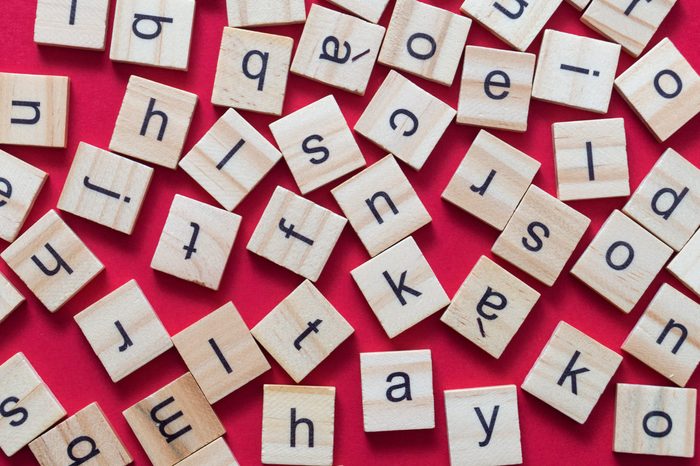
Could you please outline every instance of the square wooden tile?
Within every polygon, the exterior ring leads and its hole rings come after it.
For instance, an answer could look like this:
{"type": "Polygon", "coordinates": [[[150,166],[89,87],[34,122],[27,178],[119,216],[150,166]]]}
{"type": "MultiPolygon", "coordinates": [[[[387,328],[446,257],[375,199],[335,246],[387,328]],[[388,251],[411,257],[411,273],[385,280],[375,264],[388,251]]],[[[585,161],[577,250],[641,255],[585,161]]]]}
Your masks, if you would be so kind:
{"type": "Polygon", "coordinates": [[[535,62],[535,54],[517,52],[474,46],[466,46],[460,91],[457,123],[487,127],[520,132],[526,131],[528,119],[535,62]]]}
{"type": "Polygon", "coordinates": [[[203,286],[214,290],[218,289],[241,222],[240,216],[187,197],[176,194],[171,205],[169,213],[151,263],[151,268],[203,286]]]}
{"type": "Polygon", "coordinates": [[[370,255],[374,256],[431,222],[431,217],[405,175],[394,158],[388,155],[335,188],[331,192],[370,255]]]}
{"type": "Polygon", "coordinates": [[[348,11],[364,19],[373,23],[378,23],[390,0],[329,0],[330,3],[348,11]]]}
{"type": "Polygon", "coordinates": [[[270,124],[270,129],[283,155],[302,194],[306,194],[366,165],[366,162],[334,97],[329,95],[290,114],[270,124]]]}
{"type": "Polygon", "coordinates": [[[622,349],[634,356],[681,387],[685,386],[700,362],[700,305],[668,284],[663,284],[623,344],[622,349]]]}
{"type": "Polygon", "coordinates": [[[600,229],[591,243],[571,269],[571,273],[625,313],[629,313],[634,307],[671,256],[672,250],[661,241],[618,210],[614,210],[600,229]]]}
{"type": "Polygon", "coordinates": [[[284,188],[277,186],[247,245],[248,250],[312,281],[317,281],[347,221],[346,219],[284,188]]]}
{"type": "Polygon", "coordinates": [[[540,297],[540,293],[533,289],[487,257],[482,256],[459,288],[440,320],[495,358],[500,357],[540,297]]]}
{"type": "Polygon", "coordinates": [[[252,335],[298,384],[303,379],[354,332],[354,329],[310,281],[306,280],[271,311],[251,330],[252,335]]]}
{"type": "Polygon", "coordinates": [[[413,238],[409,237],[351,271],[352,276],[389,338],[393,338],[448,305],[450,301],[442,286],[413,238]]]}
{"type": "Polygon", "coordinates": [[[397,0],[378,59],[380,63],[424,78],[448,86],[452,84],[471,24],[471,20],[458,14],[415,0],[397,0]]]}
{"type": "Polygon", "coordinates": [[[664,141],[668,138],[700,112],[700,76],[686,59],[668,38],[664,38],[641,58],[615,79],[615,88],[659,141],[664,141]]]}
{"type": "Polygon", "coordinates": [[[36,17],[34,28],[34,42],[43,45],[51,45],[104,51],[105,47],[106,26],[109,9],[109,0],[94,0],[87,2],[80,2],[76,0],[37,0],[36,17]]]}
{"type": "Polygon", "coordinates": [[[29,448],[36,459],[41,466],[53,466],[61,464],[80,464],[89,463],[93,465],[114,466],[123,466],[133,463],[132,459],[98,404],[92,403],[39,437],[29,444],[29,448]]]}
{"type": "Polygon", "coordinates": [[[506,143],[485,130],[481,130],[473,142],[442,194],[442,198],[499,230],[503,230],[530,186],[541,165],[540,162],[506,143]]]}
{"type": "Polygon", "coordinates": [[[105,268],[76,234],[64,222],[54,210],[50,210],[2,252],[1,257],[20,278],[50,312],[55,312],[100,273],[105,268]]]}
{"type": "Polygon", "coordinates": [[[261,460],[262,464],[318,465],[331,466],[333,461],[335,406],[335,387],[294,386],[284,385],[264,385],[262,435],[262,451],[261,460]]]}
{"type": "Polygon", "coordinates": [[[223,437],[221,437],[199,450],[178,463],[177,466],[240,466],[223,437]]]}
{"type": "Polygon", "coordinates": [[[548,29],[544,34],[536,69],[532,92],[533,98],[548,102],[599,113],[607,113],[610,101],[620,53],[620,46],[609,42],[548,29]]]}
{"type": "Polygon", "coordinates": [[[360,353],[364,431],[369,432],[431,429],[435,428],[435,415],[431,350],[418,350],[365,353],[360,353]]]}
{"type": "Polygon", "coordinates": [[[516,386],[511,385],[469,389],[449,390],[444,391],[451,466],[522,464],[521,438],[516,386]]]}
{"type": "Polygon", "coordinates": [[[69,212],[126,234],[131,234],[144,201],[153,173],[153,168],[114,154],[81,141],[76,152],[57,205],[62,211],[69,212]]]}
{"type": "Polygon", "coordinates": [[[354,126],[355,130],[388,152],[399,158],[416,170],[420,170],[423,166],[455,116],[455,110],[441,100],[435,97],[392,69],[354,126]]]}
{"type": "Polygon", "coordinates": [[[47,173],[19,159],[4,151],[0,150],[0,238],[11,243],[17,236],[34,204],[37,197],[48,177],[47,173]]]}
{"type": "Polygon", "coordinates": [[[25,301],[24,297],[4,275],[0,274],[0,324],[18,307],[25,301]]]}
{"type": "Polygon", "coordinates": [[[615,409],[614,452],[693,458],[694,452],[696,422],[696,407],[697,389],[691,389],[625,384],[618,384],[615,409]]]}
{"type": "Polygon", "coordinates": [[[667,149],[662,155],[638,187],[622,210],[628,215],[670,246],[676,251],[680,251],[700,226],[700,167],[672,149],[667,149]]]}
{"type": "Polygon", "coordinates": [[[187,70],[195,7],[195,0],[116,0],[110,54],[110,60],[180,70],[187,70]]]}
{"type": "Polygon", "coordinates": [[[293,45],[294,41],[289,37],[226,27],[223,31],[211,102],[216,105],[232,107],[267,114],[278,115],[282,114],[293,45]]]}
{"type": "Polygon", "coordinates": [[[269,26],[302,23],[306,20],[306,13],[304,0],[226,0],[229,26],[236,27],[259,26],[269,26]]]}
{"type": "Polygon", "coordinates": [[[700,297],[700,230],[698,230],[682,249],[672,260],[667,267],[670,273],[672,274],[688,288],[700,297]]]}
{"type": "Polygon", "coordinates": [[[105,368],[113,382],[117,382],[148,363],[172,347],[172,340],[143,292],[135,280],[130,280],[73,317],[95,353],[105,368]]]}
{"type": "Polygon", "coordinates": [[[66,412],[48,387],[44,383],[25,356],[20,351],[0,365],[0,398],[3,409],[3,421],[0,425],[0,448],[7,457],[12,456],[18,451],[65,416],[66,412]]]}
{"type": "Polygon", "coordinates": [[[364,95],[372,71],[384,36],[385,28],[337,11],[325,8],[317,4],[312,4],[291,67],[292,72],[316,81],[360,95],[364,95]]]}
{"type": "Polygon", "coordinates": [[[225,434],[225,429],[199,388],[194,378],[189,372],[180,377],[124,411],[123,415],[154,466],[171,466],[225,434]]]}
{"type": "Polygon", "coordinates": [[[197,101],[197,95],[136,76],[131,75],[108,149],[151,163],[175,169],[181,154],[197,101]]]}
{"type": "Polygon", "coordinates": [[[0,73],[0,144],[8,144],[45,147],[66,148],[69,99],[69,78],[61,76],[31,75],[26,74],[0,73]]]}
{"type": "Polygon", "coordinates": [[[229,302],[183,330],[172,338],[174,344],[208,401],[213,404],[270,369],[270,365],[250,333],[248,328],[233,303],[229,302]]]}

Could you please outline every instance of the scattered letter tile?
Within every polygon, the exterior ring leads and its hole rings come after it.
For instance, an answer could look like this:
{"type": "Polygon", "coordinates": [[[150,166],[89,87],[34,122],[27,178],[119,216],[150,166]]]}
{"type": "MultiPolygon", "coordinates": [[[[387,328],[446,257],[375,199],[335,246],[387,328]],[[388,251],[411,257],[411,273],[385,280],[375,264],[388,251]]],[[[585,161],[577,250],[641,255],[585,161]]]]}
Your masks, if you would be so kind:
{"type": "Polygon", "coordinates": [[[0,323],[6,319],[17,307],[25,301],[25,299],[14,286],[4,275],[0,274],[0,323]]]}
{"type": "Polygon", "coordinates": [[[221,437],[189,456],[177,464],[177,466],[240,466],[223,437],[221,437]]]}
{"type": "Polygon", "coordinates": [[[259,26],[269,26],[300,23],[304,22],[306,18],[306,13],[304,0],[226,0],[229,26],[236,27],[259,26]]]}
{"type": "Polygon", "coordinates": [[[11,243],[17,237],[39,193],[48,177],[47,173],[15,157],[4,151],[0,150],[0,238],[11,243]]]}
{"type": "Polygon", "coordinates": [[[380,19],[390,0],[329,0],[329,2],[346,10],[364,19],[373,23],[377,23],[380,19]]]}
{"type": "Polygon", "coordinates": [[[676,278],[697,295],[700,296],[700,230],[698,230],[677,255],[673,259],[669,264],[667,268],[676,278]]]}
{"type": "Polygon", "coordinates": [[[79,48],[103,51],[105,47],[105,38],[106,26],[109,8],[109,0],[93,0],[89,1],[65,0],[37,0],[36,19],[34,26],[34,42],[44,45],[50,45],[79,48]]]}

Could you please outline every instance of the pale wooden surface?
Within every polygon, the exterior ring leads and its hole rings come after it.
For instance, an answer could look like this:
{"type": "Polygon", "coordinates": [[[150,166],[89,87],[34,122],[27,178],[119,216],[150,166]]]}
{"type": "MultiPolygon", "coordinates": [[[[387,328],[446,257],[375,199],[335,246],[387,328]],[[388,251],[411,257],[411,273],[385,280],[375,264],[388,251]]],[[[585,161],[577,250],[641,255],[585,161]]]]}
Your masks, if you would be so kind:
{"type": "Polygon", "coordinates": [[[354,130],[403,161],[416,170],[420,170],[423,166],[457,113],[450,106],[413,83],[392,69],[354,126],[354,130]]]}
{"type": "Polygon", "coordinates": [[[688,288],[700,297],[700,267],[697,265],[700,264],[700,230],[698,230],[677,255],[673,259],[667,267],[670,273],[672,274],[688,288]]]}
{"type": "Polygon", "coordinates": [[[126,91],[109,145],[109,149],[150,163],[175,169],[181,154],[197,101],[197,95],[133,75],[129,79],[126,91]],[[140,134],[148,115],[152,115],[149,121],[144,135],[140,134]],[[167,124],[162,118],[157,112],[163,112],[167,117],[167,124]],[[148,113],[149,107],[153,100],[152,113],[148,113]],[[161,129],[163,137],[159,140],[161,129]]]}
{"type": "Polygon", "coordinates": [[[17,236],[34,204],[37,197],[48,177],[47,173],[0,149],[0,238],[11,243],[17,236]]]}
{"type": "Polygon", "coordinates": [[[364,19],[373,23],[378,23],[390,0],[328,0],[330,3],[340,7],[364,19]]]}
{"type": "Polygon", "coordinates": [[[303,0],[226,0],[228,19],[229,26],[236,27],[259,26],[268,26],[288,24],[303,23],[306,18],[305,4],[303,0]]]}
{"type": "Polygon", "coordinates": [[[0,274],[0,324],[18,307],[25,301],[24,297],[4,275],[0,274]]]}
{"type": "Polygon", "coordinates": [[[291,67],[292,72],[310,79],[360,95],[364,95],[381,46],[385,31],[384,27],[326,8],[314,3],[311,7],[291,67]]]}
{"type": "Polygon", "coordinates": [[[113,382],[117,382],[154,359],[172,347],[172,343],[167,331],[135,280],[131,280],[76,315],[74,318],[91,347],[105,368],[113,382]],[[122,328],[128,339],[122,336],[122,328]]]}
{"type": "Polygon", "coordinates": [[[208,445],[176,464],[179,466],[240,466],[223,437],[220,437],[208,445]]]}
{"type": "MultiPolygon", "coordinates": [[[[697,389],[691,389],[625,384],[618,384],[615,408],[614,452],[631,453],[692,458],[694,454],[695,431],[697,422],[696,413],[697,389]],[[664,413],[672,422],[671,431],[662,437],[648,435],[644,429],[644,418],[651,412],[664,413]]],[[[657,435],[663,434],[668,427],[667,419],[660,416],[652,416],[647,422],[647,429],[657,435]]]]}
{"type": "Polygon", "coordinates": [[[105,39],[110,0],[93,0],[86,2],[75,2],[74,16],[71,15],[73,0],[38,0],[34,28],[34,42],[43,45],[51,45],[104,51],[105,47],[105,39]]]}
{"type": "Polygon", "coordinates": [[[485,130],[481,130],[473,142],[442,194],[442,198],[499,230],[504,229],[532,182],[541,165],[538,161],[508,144],[485,130]]]}
{"type": "Polygon", "coordinates": [[[331,190],[333,196],[352,226],[370,255],[374,256],[431,222],[431,217],[405,175],[394,158],[388,155],[337,187],[331,190]]]}

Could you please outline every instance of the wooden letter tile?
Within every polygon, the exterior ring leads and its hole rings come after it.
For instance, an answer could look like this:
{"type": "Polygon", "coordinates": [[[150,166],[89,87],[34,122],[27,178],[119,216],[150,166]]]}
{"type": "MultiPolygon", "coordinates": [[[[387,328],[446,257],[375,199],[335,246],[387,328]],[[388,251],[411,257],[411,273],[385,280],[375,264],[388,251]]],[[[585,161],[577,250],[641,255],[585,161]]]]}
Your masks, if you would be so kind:
{"type": "Polygon", "coordinates": [[[454,117],[456,112],[447,104],[422,89],[392,69],[387,77],[355,125],[355,130],[388,152],[394,155],[416,170],[420,170],[423,166],[454,117]]]}
{"type": "Polygon", "coordinates": [[[353,328],[312,283],[306,280],[279,304],[251,330],[252,335],[273,357],[297,383],[301,381],[344,341],[354,332],[353,328]]]}
{"type": "Polygon", "coordinates": [[[450,301],[442,286],[413,238],[409,237],[351,271],[352,276],[389,338],[393,338],[448,305],[450,301]]]}
{"type": "Polygon", "coordinates": [[[530,186],[541,164],[536,160],[482,129],[478,134],[443,193],[442,198],[499,230],[503,230],[530,186]]]}
{"type": "Polygon", "coordinates": [[[109,0],[92,0],[87,2],[72,0],[37,0],[36,19],[34,27],[34,42],[40,44],[97,50],[102,51],[105,47],[105,39],[106,25],[109,8],[109,0]]]}
{"type": "Polygon", "coordinates": [[[330,3],[340,7],[364,19],[373,23],[378,23],[390,0],[329,0],[330,3]]]}
{"type": "Polygon", "coordinates": [[[669,264],[667,268],[673,275],[687,287],[700,297],[700,230],[698,230],[677,255],[673,259],[669,264]]]}
{"type": "Polygon", "coordinates": [[[0,238],[11,243],[16,238],[48,176],[47,173],[5,152],[0,149],[0,238]]]}
{"type": "Polygon", "coordinates": [[[172,347],[172,343],[168,333],[135,280],[131,280],[93,304],[78,314],[74,318],[95,353],[105,368],[113,382],[117,382],[154,359],[172,347]]]}
{"type": "Polygon", "coordinates": [[[0,324],[21,304],[25,301],[25,299],[6,277],[0,273],[0,324]]]}
{"type": "Polygon", "coordinates": [[[487,257],[482,256],[460,287],[440,320],[495,358],[499,358],[540,297],[539,293],[487,257]]]}
{"type": "Polygon", "coordinates": [[[191,373],[187,373],[126,410],[122,413],[154,466],[171,466],[225,434],[224,427],[202,393],[191,373]]]}
{"type": "Polygon", "coordinates": [[[0,73],[0,144],[8,144],[60,148],[66,147],[69,98],[69,77],[3,73],[0,73]]]}
{"type": "Polygon", "coordinates": [[[615,411],[614,452],[693,458],[694,454],[696,420],[696,407],[697,389],[691,389],[625,384],[618,384],[615,411]]]}
{"type": "Polygon", "coordinates": [[[29,447],[40,466],[53,466],[61,464],[82,464],[87,463],[100,466],[124,466],[132,463],[132,459],[97,403],[92,403],[30,443],[29,447]]]}
{"type": "Polygon", "coordinates": [[[364,431],[369,432],[431,429],[435,428],[435,417],[431,350],[420,350],[366,353],[360,353],[364,431]]]}
{"type": "Polygon", "coordinates": [[[581,424],[585,422],[623,359],[620,355],[604,346],[573,327],[562,321],[558,326],[522,384],[521,388],[581,424]]]}
{"type": "Polygon", "coordinates": [[[516,464],[522,464],[521,440],[516,385],[507,385],[469,389],[449,390],[444,391],[450,454],[450,462],[452,466],[482,466],[516,464]]]}
{"type": "Polygon", "coordinates": [[[0,254],[2,258],[44,305],[53,313],[69,300],[105,268],[102,264],[85,245],[81,240],[63,221],[54,210],[50,210],[0,254]]]}
{"type": "Polygon", "coordinates": [[[303,23],[306,18],[306,13],[304,0],[226,0],[229,26],[236,27],[259,26],[268,26],[288,24],[303,23]]]}
{"type": "Polygon", "coordinates": [[[108,149],[151,163],[175,169],[181,154],[197,100],[197,95],[136,76],[131,76],[108,149]]]}
{"type": "Polygon", "coordinates": [[[157,247],[151,262],[151,268],[206,287],[217,291],[242,219],[240,216],[198,201],[176,194],[173,201],[157,247]]]}
{"type": "Polygon", "coordinates": [[[177,466],[240,466],[223,437],[221,437],[194,453],[178,463],[177,466]]]}
{"type": "Polygon", "coordinates": [[[262,451],[261,460],[263,464],[309,465],[331,466],[333,462],[335,398],[336,387],[272,385],[264,385],[262,432],[262,451]]]}
{"type": "Polygon", "coordinates": [[[317,281],[347,221],[346,219],[290,191],[278,186],[272,196],[247,246],[248,250],[312,281],[317,281]]]}
{"type": "Polygon", "coordinates": [[[313,4],[310,10],[291,68],[293,73],[360,95],[364,95],[372,71],[384,36],[385,28],[345,14],[313,4]]]}
{"type": "Polygon", "coordinates": [[[431,218],[412,186],[393,157],[388,155],[332,190],[333,195],[370,255],[374,256],[431,222],[431,218]]]}
{"type": "Polygon", "coordinates": [[[233,304],[229,302],[171,338],[178,351],[209,402],[213,404],[270,369],[269,364],[251,335],[246,324],[233,304]]]}

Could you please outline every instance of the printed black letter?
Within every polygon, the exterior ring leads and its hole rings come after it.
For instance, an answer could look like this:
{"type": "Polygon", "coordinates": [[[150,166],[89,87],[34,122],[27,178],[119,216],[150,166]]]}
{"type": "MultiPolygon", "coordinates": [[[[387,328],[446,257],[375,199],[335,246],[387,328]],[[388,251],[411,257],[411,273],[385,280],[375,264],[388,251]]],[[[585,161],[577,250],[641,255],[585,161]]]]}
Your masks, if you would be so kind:
{"type": "Polygon", "coordinates": [[[487,96],[492,99],[497,100],[501,100],[505,98],[509,95],[509,91],[503,91],[498,94],[496,94],[491,91],[491,87],[495,87],[510,88],[511,84],[510,79],[508,74],[500,70],[490,71],[486,77],[484,83],[484,90],[487,96]],[[495,81],[492,79],[496,77],[500,77],[504,80],[501,82],[495,81]]]}
{"type": "Polygon", "coordinates": [[[243,59],[242,66],[242,71],[247,78],[254,80],[258,80],[257,91],[263,91],[266,72],[269,56],[269,52],[262,52],[258,50],[251,50],[246,53],[243,59]],[[251,73],[249,69],[249,60],[255,56],[260,57],[260,70],[255,74],[251,73]]]}
{"type": "MultiPolygon", "coordinates": [[[[12,194],[12,186],[10,182],[10,181],[5,178],[0,177],[0,184],[4,185],[4,190],[0,190],[0,196],[2,196],[8,199],[8,200],[11,198],[12,194]]],[[[7,201],[3,199],[4,200],[0,200],[0,207],[1,207],[7,204],[7,201]]]]}
{"type": "Polygon", "coordinates": [[[297,350],[301,350],[301,342],[308,336],[312,333],[319,333],[318,326],[322,323],[322,319],[317,319],[313,322],[307,322],[307,328],[296,338],[294,342],[294,346],[297,350]]]}
{"type": "Polygon", "coordinates": [[[407,42],[407,48],[409,55],[415,58],[422,60],[426,60],[434,56],[437,48],[437,45],[433,37],[428,34],[422,33],[415,33],[410,36],[407,42]],[[413,42],[420,39],[422,39],[426,41],[430,47],[428,51],[424,53],[418,52],[414,49],[413,42]]]}
{"type": "Polygon", "coordinates": [[[21,416],[17,419],[10,420],[9,424],[14,427],[20,426],[28,419],[29,415],[27,409],[20,407],[6,409],[7,403],[12,403],[16,404],[20,401],[17,397],[11,396],[3,400],[0,404],[0,414],[2,417],[9,418],[16,415],[21,416]]]}
{"type": "Polygon", "coordinates": [[[523,0],[515,0],[519,7],[518,11],[514,13],[508,10],[499,3],[497,2],[493,5],[495,8],[511,19],[517,19],[521,17],[524,12],[526,7],[529,6],[527,1],[523,0]]]}
{"type": "Polygon", "coordinates": [[[400,115],[405,115],[412,123],[412,128],[403,132],[402,135],[407,137],[411,136],[417,132],[419,125],[418,119],[414,113],[406,109],[398,109],[391,114],[389,121],[390,125],[393,130],[395,130],[399,127],[396,123],[396,117],[400,115]]]}
{"type": "Polygon", "coordinates": [[[681,79],[679,75],[673,71],[668,69],[666,69],[661,71],[655,76],[654,81],[654,87],[658,94],[667,99],[671,99],[677,97],[681,92],[683,88],[683,84],[681,79]],[[666,92],[661,86],[660,80],[664,75],[670,76],[673,80],[675,82],[676,88],[673,92],[666,92]]]}
{"type": "Polygon", "coordinates": [[[137,37],[148,40],[154,39],[160,35],[162,31],[162,23],[173,23],[173,18],[164,17],[140,14],[134,14],[134,20],[132,24],[132,31],[137,37]],[[143,32],[139,30],[139,25],[141,21],[148,21],[152,22],[156,29],[152,32],[143,32]]]}
{"type": "Polygon", "coordinates": [[[492,436],[500,406],[496,405],[492,413],[490,422],[487,424],[485,419],[479,407],[474,408],[481,424],[486,434],[486,438],[482,441],[479,442],[479,446],[482,447],[487,446],[490,442],[492,436]]]}
{"type": "Polygon", "coordinates": [[[616,241],[609,247],[606,253],[605,259],[608,266],[614,270],[618,271],[626,269],[633,262],[635,255],[633,247],[628,243],[624,241],[616,241]],[[617,248],[622,247],[627,250],[627,258],[620,264],[613,263],[612,256],[617,248]]]}
{"type": "Polygon", "coordinates": [[[671,318],[656,341],[657,344],[661,345],[668,334],[671,330],[675,328],[679,330],[681,334],[680,337],[675,345],[672,350],[672,354],[676,354],[686,339],[688,335],[688,329],[683,325],[677,322],[671,318]]]}
{"type": "Polygon", "coordinates": [[[242,148],[246,141],[241,138],[234,146],[226,155],[216,166],[217,170],[222,170],[223,168],[238,151],[242,148]]]}
{"type": "Polygon", "coordinates": [[[345,52],[343,56],[340,56],[340,40],[333,36],[327,36],[322,43],[322,51],[319,57],[321,59],[327,60],[335,63],[342,64],[346,63],[350,59],[351,49],[350,44],[346,41],[342,43],[345,52]],[[330,44],[333,48],[330,54],[328,48],[330,44]]]}
{"type": "Polygon", "coordinates": [[[162,111],[154,110],[154,106],[156,102],[156,99],[150,98],[148,107],[140,132],[140,136],[145,136],[148,128],[151,117],[156,116],[161,117],[161,126],[157,138],[158,141],[162,141],[164,136],[165,131],[168,123],[168,118],[166,114],[162,111]]]}
{"type": "Polygon", "coordinates": [[[387,281],[392,290],[398,299],[402,306],[405,306],[407,303],[403,296],[404,291],[414,296],[418,297],[422,295],[422,293],[405,285],[405,281],[407,273],[407,271],[402,272],[400,278],[398,287],[395,283],[389,274],[387,270],[382,273],[384,277],[387,281]]]}
{"type": "Polygon", "coordinates": [[[410,383],[410,379],[408,374],[404,372],[394,372],[387,377],[386,382],[391,383],[395,377],[400,377],[404,380],[402,383],[390,386],[386,391],[386,397],[389,401],[394,402],[399,402],[405,400],[412,401],[411,394],[410,383]],[[402,389],[404,390],[402,395],[397,397],[393,395],[393,392],[398,389],[402,389]]]}
{"type": "Polygon", "coordinates": [[[653,196],[651,203],[651,208],[657,215],[662,216],[666,221],[669,218],[689,191],[690,190],[685,186],[679,195],[675,190],[668,188],[662,188],[653,196]],[[669,194],[673,197],[673,201],[669,207],[665,210],[659,209],[658,204],[659,199],[665,194],[669,194]]]}
{"type": "Polygon", "coordinates": [[[119,352],[123,352],[127,350],[129,346],[133,346],[133,343],[128,334],[127,334],[120,321],[116,320],[114,324],[123,339],[123,343],[118,349],[119,352]]]}
{"type": "Polygon", "coordinates": [[[78,436],[69,443],[67,447],[67,455],[73,462],[68,466],[78,466],[88,461],[94,457],[100,454],[100,450],[97,447],[95,440],[88,436],[78,436]],[[89,447],[88,453],[77,458],[74,449],[83,442],[87,443],[89,447]]]}
{"type": "Polygon", "coordinates": [[[170,396],[170,397],[153,407],[150,412],[150,417],[153,422],[155,422],[161,435],[165,438],[168,443],[171,443],[181,436],[192,430],[192,428],[189,424],[176,432],[168,434],[166,430],[168,425],[184,415],[182,411],[178,411],[171,416],[164,419],[158,419],[158,413],[159,411],[175,401],[174,397],[170,396]]]}
{"type": "Polygon", "coordinates": [[[365,200],[366,203],[372,213],[379,224],[383,224],[384,222],[383,217],[379,213],[375,205],[378,198],[384,199],[387,204],[394,215],[398,215],[399,211],[391,198],[387,193],[383,191],[379,191],[370,198],[365,200]]]}
{"type": "Polygon", "coordinates": [[[296,446],[296,430],[299,424],[303,424],[307,425],[309,434],[308,437],[308,447],[313,449],[314,445],[314,425],[312,421],[306,418],[296,419],[296,408],[291,408],[291,424],[290,443],[290,447],[295,448],[296,446]]]}
{"type": "Polygon", "coordinates": [[[40,119],[40,102],[28,101],[20,101],[12,100],[12,106],[31,107],[34,111],[34,116],[31,118],[11,118],[11,124],[21,124],[32,125],[37,123],[40,119]]]}
{"type": "Polygon", "coordinates": [[[571,377],[571,390],[574,395],[577,395],[577,383],[576,376],[583,373],[590,371],[589,369],[584,367],[574,370],[573,371],[573,366],[574,366],[581,353],[578,351],[576,351],[559,379],[557,383],[559,386],[563,386],[564,381],[565,383],[566,378],[571,377]]]}
{"type": "Polygon", "coordinates": [[[50,276],[56,275],[63,267],[69,275],[73,273],[73,270],[53,248],[49,243],[45,243],[45,247],[53,257],[56,261],[56,266],[52,269],[49,270],[39,259],[35,254],[31,258],[32,260],[37,266],[45,275],[50,276]]]}
{"type": "Polygon", "coordinates": [[[316,165],[320,164],[324,162],[329,158],[330,152],[325,146],[309,147],[309,142],[313,141],[317,142],[321,142],[325,139],[322,136],[315,134],[306,138],[302,143],[302,150],[307,154],[311,154],[320,153],[324,155],[319,158],[310,158],[308,161],[316,165]]]}
{"type": "Polygon", "coordinates": [[[659,438],[667,436],[671,432],[673,423],[671,417],[666,413],[662,411],[651,411],[645,415],[643,419],[643,428],[645,433],[650,436],[655,438],[659,438]],[[667,424],[666,428],[662,431],[653,431],[649,428],[648,423],[650,419],[655,417],[659,417],[664,418],[667,424]]]}
{"type": "Polygon", "coordinates": [[[535,243],[534,245],[530,244],[528,238],[523,237],[521,241],[524,247],[528,250],[533,252],[537,252],[543,248],[543,242],[534,229],[538,228],[542,230],[542,234],[545,238],[549,238],[550,234],[549,228],[544,224],[540,222],[533,222],[528,225],[527,230],[529,235],[534,239],[535,243]]]}

